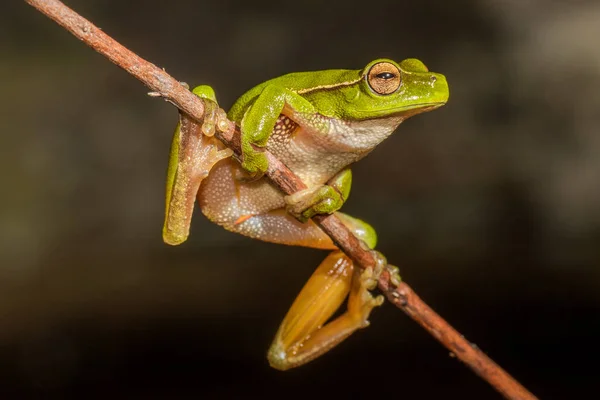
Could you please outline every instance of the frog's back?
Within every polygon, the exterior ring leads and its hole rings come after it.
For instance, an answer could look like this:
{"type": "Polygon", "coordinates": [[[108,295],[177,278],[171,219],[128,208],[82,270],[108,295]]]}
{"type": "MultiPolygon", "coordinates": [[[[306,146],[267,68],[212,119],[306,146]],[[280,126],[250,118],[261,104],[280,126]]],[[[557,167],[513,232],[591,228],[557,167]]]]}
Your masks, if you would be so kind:
{"type": "Polygon", "coordinates": [[[272,85],[283,87],[293,92],[301,94],[318,90],[326,90],[349,84],[355,83],[360,80],[360,70],[338,70],[331,70],[290,73],[264,82],[254,87],[238,98],[231,108],[228,114],[229,118],[239,123],[247,107],[254,102],[254,101],[267,86],[272,85]]]}

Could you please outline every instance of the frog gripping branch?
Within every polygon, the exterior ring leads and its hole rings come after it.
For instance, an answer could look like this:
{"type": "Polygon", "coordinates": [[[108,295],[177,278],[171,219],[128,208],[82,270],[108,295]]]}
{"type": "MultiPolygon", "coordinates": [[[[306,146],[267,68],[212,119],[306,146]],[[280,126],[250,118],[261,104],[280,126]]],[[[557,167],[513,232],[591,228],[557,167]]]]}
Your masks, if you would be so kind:
{"type": "MultiPolygon", "coordinates": [[[[360,70],[331,70],[288,74],[268,81],[249,90],[234,103],[227,117],[241,126],[242,164],[230,158],[218,141],[202,140],[202,132],[213,132],[218,125],[214,91],[205,85],[194,89],[194,93],[209,101],[203,124],[199,125],[183,118],[175,131],[167,181],[167,202],[163,238],[168,244],[180,244],[187,236],[195,198],[206,217],[228,230],[264,241],[332,250],[305,285],[284,319],[268,353],[269,362],[273,367],[283,370],[301,365],[323,354],[358,329],[368,326],[368,316],[374,307],[382,304],[383,296],[372,297],[371,292],[386,265],[385,258],[371,249],[376,265],[361,271],[311,219],[314,215],[335,213],[348,229],[373,249],[377,241],[374,229],[366,223],[338,211],[349,196],[352,178],[348,165],[362,158],[387,137],[408,117],[443,106],[448,98],[448,86],[443,75],[429,72],[423,63],[415,59],[408,59],[400,63],[379,58],[360,70]],[[263,177],[269,164],[261,149],[267,149],[299,176],[308,187],[287,197],[263,177]],[[327,321],[348,297],[347,312],[332,321],[327,321]]],[[[396,271],[394,279],[400,281],[396,271]]]]}
{"type": "MultiPolygon", "coordinates": [[[[283,131],[290,132],[294,124],[300,125],[302,130],[318,127],[330,120],[347,121],[361,120],[364,129],[353,128],[354,133],[371,132],[377,127],[378,118],[391,114],[382,103],[366,109],[371,118],[361,119],[361,108],[330,107],[345,97],[351,99],[358,94],[339,84],[355,85],[358,81],[335,78],[335,82],[311,84],[296,90],[296,95],[309,100],[311,88],[318,88],[309,102],[323,117],[298,114],[298,121],[288,116],[295,95],[284,92],[284,104],[272,130],[262,127],[241,141],[238,129],[210,99],[212,90],[194,94],[163,70],[143,59],[113,39],[89,21],[57,0],[25,0],[31,5],[98,52],[152,89],[151,96],[162,98],[180,108],[182,136],[174,137],[168,176],[166,223],[163,232],[165,240],[174,244],[183,242],[187,237],[195,193],[203,187],[220,163],[230,162],[230,152],[213,138],[212,134],[234,152],[236,158],[242,158],[256,150],[257,157],[246,156],[246,170],[239,170],[243,179],[235,181],[250,188],[254,179],[259,187],[266,187],[260,177],[267,161],[266,175],[275,187],[291,197],[283,198],[285,209],[271,212],[271,217],[278,218],[285,214],[291,236],[296,238],[297,244],[323,248],[333,248],[333,243],[345,253],[333,251],[318,268],[295,301],[279,329],[269,355],[271,362],[281,369],[300,365],[325,352],[355,330],[365,326],[369,310],[380,302],[380,297],[373,298],[369,292],[385,261],[379,254],[369,249],[375,246],[375,233],[367,224],[335,211],[341,206],[349,194],[351,174],[346,168],[332,174],[333,178],[324,184],[312,181],[305,183],[269,152],[269,138],[283,131]],[[307,332],[315,329],[315,324],[308,320],[315,312],[310,300],[317,298],[316,309],[328,313],[340,303],[349,291],[348,312],[316,331],[312,338],[306,338],[307,332]],[[201,165],[185,162],[186,151],[197,149],[184,143],[198,143],[210,151],[200,153],[201,165]],[[315,237],[304,236],[305,241],[299,240],[303,233],[316,231],[313,224],[323,231],[315,237]],[[326,96],[329,83],[338,96],[326,96]],[[322,274],[323,270],[333,273],[330,281],[322,274]],[[177,182],[178,175],[195,177],[177,182]],[[330,301],[324,301],[323,292],[332,297],[330,301]],[[196,137],[187,142],[183,136],[192,135],[196,137]],[[306,346],[313,349],[309,354],[301,348],[306,346]],[[352,226],[366,228],[351,231],[352,226]],[[376,124],[369,128],[369,120],[376,124]],[[340,114],[331,113],[335,108],[340,114]]],[[[406,282],[394,279],[394,270],[387,266],[379,276],[377,286],[392,304],[407,314],[457,357],[507,399],[536,400],[535,396],[445,321],[418,296],[406,282]]],[[[406,60],[399,65],[383,59],[381,65],[377,62],[360,81],[367,82],[375,93],[382,95],[394,91],[403,74],[395,76],[389,67],[425,72],[426,68],[418,60],[406,60]]],[[[433,74],[429,82],[423,80],[412,87],[421,94],[440,77],[433,74]]],[[[421,108],[406,108],[397,123],[410,116],[428,109],[423,103],[421,108]]],[[[267,217],[257,219],[251,214],[246,214],[234,222],[241,226],[247,220],[269,222],[267,217]]],[[[241,107],[250,106],[253,101],[242,96],[238,102],[241,107]]],[[[402,387],[397,386],[398,394],[403,395],[402,387]]],[[[250,126],[257,121],[250,117],[250,126]]],[[[390,384],[385,377],[381,383],[390,384]]],[[[205,206],[203,212],[211,214],[205,206]]],[[[302,103],[295,111],[301,111],[302,103]]]]}

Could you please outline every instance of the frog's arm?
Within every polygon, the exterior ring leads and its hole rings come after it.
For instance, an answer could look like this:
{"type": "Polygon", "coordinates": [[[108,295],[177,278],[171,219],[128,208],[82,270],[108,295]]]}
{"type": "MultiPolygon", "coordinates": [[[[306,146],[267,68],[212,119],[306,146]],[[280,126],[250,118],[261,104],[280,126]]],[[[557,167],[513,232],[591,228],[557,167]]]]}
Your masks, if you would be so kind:
{"type": "Polygon", "coordinates": [[[242,162],[242,167],[253,176],[259,177],[266,172],[268,165],[266,157],[261,151],[257,151],[254,146],[265,148],[280,114],[286,114],[286,108],[288,107],[295,112],[312,114],[317,112],[312,104],[297,93],[275,84],[269,84],[263,89],[255,100],[246,110],[240,124],[241,128],[242,162]]]}
{"type": "Polygon", "coordinates": [[[218,108],[213,89],[207,86],[199,86],[192,91],[200,97],[211,100],[205,102],[206,109],[204,122],[201,126],[184,114],[180,114],[180,121],[175,130],[171,148],[167,174],[165,219],[163,227],[163,239],[167,244],[176,245],[182,243],[187,239],[196,196],[202,181],[217,162],[232,155],[232,151],[213,137],[215,125],[220,117],[224,117],[218,108]]]}
{"type": "Polygon", "coordinates": [[[352,182],[352,173],[349,167],[336,174],[326,185],[317,185],[313,187],[298,191],[291,195],[285,197],[288,212],[302,222],[306,222],[315,215],[320,214],[330,214],[340,209],[349,196],[352,182]]]}

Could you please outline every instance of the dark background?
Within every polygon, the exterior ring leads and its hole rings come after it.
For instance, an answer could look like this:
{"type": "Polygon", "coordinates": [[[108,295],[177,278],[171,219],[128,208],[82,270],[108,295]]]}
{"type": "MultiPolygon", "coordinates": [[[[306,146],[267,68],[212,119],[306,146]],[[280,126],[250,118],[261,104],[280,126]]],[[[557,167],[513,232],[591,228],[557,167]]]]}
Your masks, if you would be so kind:
{"type": "MultiPolygon", "coordinates": [[[[392,137],[354,168],[353,193],[344,210],[369,222],[380,232],[379,248],[423,298],[460,331],[542,399],[591,398],[598,390],[600,279],[600,7],[599,1],[495,1],[491,0],[331,2],[315,1],[126,1],[72,0],[67,3],[134,51],[190,84],[212,84],[225,109],[248,87],[286,72],[335,68],[360,68],[376,57],[419,58],[434,71],[446,74],[451,87],[450,103],[441,109],[406,121],[392,137]]],[[[146,96],[146,88],[23,2],[4,2],[0,10],[0,78],[2,83],[0,141],[0,398],[97,398],[129,396],[139,398],[308,398],[385,396],[408,399],[496,399],[500,397],[401,312],[388,305],[373,313],[370,328],[359,332],[325,356],[304,367],[284,373],[270,369],[264,355],[282,317],[302,285],[326,253],[259,242],[227,232],[196,214],[188,243],[173,248],[161,243],[166,162],[177,113],[171,105],[146,96]]]]}

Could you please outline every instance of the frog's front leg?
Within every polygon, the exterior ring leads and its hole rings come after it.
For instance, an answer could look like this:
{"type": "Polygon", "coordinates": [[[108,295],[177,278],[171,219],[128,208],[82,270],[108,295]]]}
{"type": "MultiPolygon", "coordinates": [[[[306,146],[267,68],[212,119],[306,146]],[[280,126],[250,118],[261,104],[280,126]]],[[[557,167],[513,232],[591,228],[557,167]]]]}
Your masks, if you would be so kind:
{"type": "Polygon", "coordinates": [[[245,112],[240,125],[241,129],[242,167],[252,176],[259,179],[268,169],[268,160],[262,151],[255,149],[255,146],[261,148],[266,147],[269,138],[281,113],[285,113],[284,109],[288,107],[295,112],[312,114],[317,112],[311,103],[296,93],[282,87],[272,84],[265,87],[257,98],[245,112]]]}
{"type": "Polygon", "coordinates": [[[330,179],[326,185],[320,185],[299,191],[291,195],[284,197],[287,204],[287,211],[302,222],[306,222],[315,215],[320,214],[330,214],[340,209],[349,196],[352,180],[352,174],[350,169],[346,168],[330,179]]]}
{"type": "MultiPolygon", "coordinates": [[[[384,296],[373,297],[369,291],[376,286],[376,275],[384,266],[379,264],[376,273],[370,268],[363,271],[354,267],[352,261],[340,251],[334,251],[323,261],[305,285],[285,317],[268,352],[268,360],[272,367],[282,371],[302,365],[323,354],[341,342],[356,330],[369,326],[368,317],[373,308],[382,304],[384,296]],[[349,292],[347,312],[328,323],[323,325],[341,305],[349,292]]],[[[385,262],[382,257],[381,262],[385,262]]]]}

